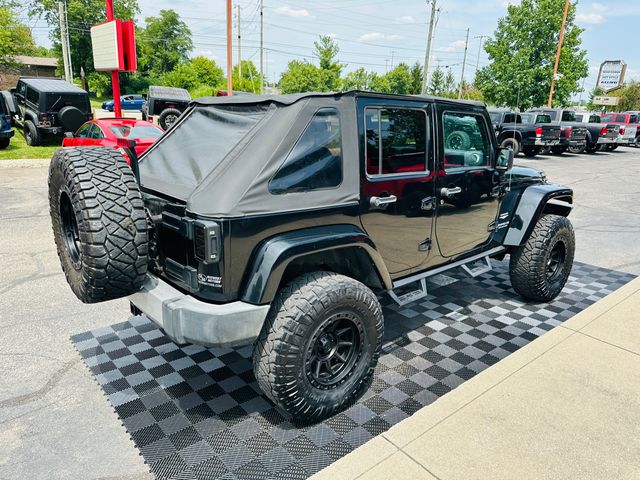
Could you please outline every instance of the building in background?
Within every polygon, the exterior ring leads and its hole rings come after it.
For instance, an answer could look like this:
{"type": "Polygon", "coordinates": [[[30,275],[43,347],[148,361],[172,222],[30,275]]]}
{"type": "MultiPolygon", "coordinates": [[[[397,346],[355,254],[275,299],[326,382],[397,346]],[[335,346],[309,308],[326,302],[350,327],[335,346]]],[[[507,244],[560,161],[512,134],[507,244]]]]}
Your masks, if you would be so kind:
{"type": "Polygon", "coordinates": [[[20,76],[43,77],[56,77],[56,70],[58,66],[58,58],[46,57],[16,56],[15,59],[17,66],[13,67],[0,67],[0,90],[8,89],[15,87],[20,76]]]}

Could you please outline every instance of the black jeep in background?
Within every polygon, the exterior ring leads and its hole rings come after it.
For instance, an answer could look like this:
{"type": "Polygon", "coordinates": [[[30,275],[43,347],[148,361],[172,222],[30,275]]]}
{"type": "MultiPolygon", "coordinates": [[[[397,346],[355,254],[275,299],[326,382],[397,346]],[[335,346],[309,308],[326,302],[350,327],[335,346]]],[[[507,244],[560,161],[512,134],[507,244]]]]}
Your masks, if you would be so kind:
{"type": "Polygon", "coordinates": [[[18,81],[16,88],[12,90],[17,108],[18,121],[22,126],[26,142],[29,146],[36,146],[42,144],[48,136],[61,136],[66,132],[75,132],[83,123],[91,118],[91,108],[88,93],[76,86],[59,78],[40,78],[21,77],[18,81]]]}
{"type": "Polygon", "coordinates": [[[154,116],[158,116],[158,124],[165,130],[175,123],[180,116],[187,108],[192,99],[188,91],[184,89],[180,88],[160,86],[149,86],[149,91],[146,104],[142,107],[143,119],[152,121],[154,116]]]}
{"type": "Polygon", "coordinates": [[[93,302],[128,296],[135,314],[144,313],[176,342],[215,346],[253,345],[253,370],[259,386],[276,405],[301,419],[321,419],[347,407],[368,388],[381,350],[384,328],[383,312],[377,295],[388,294],[399,306],[427,297],[427,277],[461,266],[472,277],[491,270],[491,260],[508,256],[512,287],[522,296],[537,302],[553,300],[563,288],[573,266],[574,231],[567,217],[572,208],[572,189],[547,182],[545,175],[531,168],[512,167],[513,150],[499,148],[485,104],[429,97],[350,92],[341,94],[212,97],[196,99],[173,128],[142,155],[133,172],[121,154],[111,147],[60,148],[50,161],[49,198],[55,243],[68,283],[80,301],[93,302]]]}
{"type": "Polygon", "coordinates": [[[533,115],[529,115],[528,121],[524,121],[523,116],[529,114],[521,114],[510,110],[494,109],[488,110],[497,137],[499,146],[503,148],[511,147],[514,152],[514,156],[521,152],[526,156],[531,157],[538,155],[543,148],[550,148],[559,144],[560,140],[560,127],[556,125],[552,125],[550,120],[547,122],[543,122],[544,118],[532,119],[533,115]]]}

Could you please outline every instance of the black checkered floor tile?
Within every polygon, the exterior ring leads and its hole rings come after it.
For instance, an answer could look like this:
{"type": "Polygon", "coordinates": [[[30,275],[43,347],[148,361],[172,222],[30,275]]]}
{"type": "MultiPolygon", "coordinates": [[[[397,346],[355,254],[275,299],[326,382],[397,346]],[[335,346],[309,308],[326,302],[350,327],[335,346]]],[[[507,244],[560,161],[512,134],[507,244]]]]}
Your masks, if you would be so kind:
{"type": "Polygon", "coordinates": [[[385,344],[371,387],[357,404],[323,423],[301,426],[273,406],[259,391],[252,372],[250,347],[235,349],[208,349],[196,346],[178,347],[145,317],[133,317],[122,323],[73,336],[72,341],[107,396],[153,473],[160,479],[305,479],[410,415],[631,280],[631,275],[582,264],[575,265],[570,279],[562,294],[550,304],[526,304],[511,288],[506,262],[495,262],[495,270],[472,280],[457,270],[429,280],[429,298],[400,308],[386,297],[382,298],[385,316],[385,344]]]}

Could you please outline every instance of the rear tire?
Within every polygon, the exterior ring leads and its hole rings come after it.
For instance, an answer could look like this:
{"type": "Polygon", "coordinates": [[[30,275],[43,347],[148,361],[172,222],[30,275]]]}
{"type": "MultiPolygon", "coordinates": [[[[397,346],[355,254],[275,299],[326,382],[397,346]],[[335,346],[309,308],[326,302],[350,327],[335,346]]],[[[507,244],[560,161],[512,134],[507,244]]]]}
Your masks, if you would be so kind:
{"type": "Polygon", "coordinates": [[[168,108],[163,110],[160,115],[158,121],[159,125],[165,130],[169,129],[178,119],[182,113],[178,110],[173,108],[168,108]]]}
{"type": "Polygon", "coordinates": [[[37,146],[41,145],[42,139],[34,123],[30,120],[26,120],[23,125],[23,132],[25,139],[26,144],[29,146],[37,146]]]}
{"type": "Polygon", "coordinates": [[[578,147],[574,147],[570,146],[569,148],[568,146],[568,151],[573,154],[580,154],[584,152],[585,151],[585,147],[584,146],[578,147]]]}
{"type": "Polygon", "coordinates": [[[538,155],[542,149],[539,147],[524,146],[522,152],[523,150],[523,154],[527,157],[534,157],[538,155]]]}
{"type": "Polygon", "coordinates": [[[588,143],[585,149],[586,152],[590,154],[592,154],[598,151],[600,147],[601,146],[596,143],[588,143]]]}
{"type": "Polygon", "coordinates": [[[613,144],[611,145],[607,145],[606,151],[615,151],[618,147],[618,145],[617,144],[613,144]]]}
{"type": "Polygon", "coordinates": [[[51,160],[49,175],[49,201],[53,232],[59,258],[68,283],[77,297],[85,303],[93,303],[123,297],[138,291],[143,284],[147,269],[148,255],[148,230],[145,206],[133,173],[120,152],[108,147],[59,148],[51,160]]]}
{"type": "Polygon", "coordinates": [[[563,290],[572,268],[575,249],[575,239],[573,227],[566,217],[555,215],[543,215],[538,221],[525,244],[516,248],[511,252],[509,265],[512,286],[517,293],[528,299],[543,302],[552,300],[563,290]]]}
{"type": "Polygon", "coordinates": [[[508,148],[510,147],[513,151],[514,157],[516,157],[520,151],[520,143],[517,139],[513,138],[504,138],[500,144],[500,148],[508,148]]]}
{"type": "Polygon", "coordinates": [[[383,315],[378,299],[370,289],[352,278],[329,272],[313,272],[302,275],[287,285],[277,294],[253,352],[254,374],[261,389],[276,405],[297,418],[309,421],[320,420],[353,404],[368,387],[380,354],[383,336],[383,315]]]}
{"type": "Polygon", "coordinates": [[[0,149],[5,149],[9,146],[10,142],[10,138],[3,138],[1,139],[0,140],[0,149]]]}

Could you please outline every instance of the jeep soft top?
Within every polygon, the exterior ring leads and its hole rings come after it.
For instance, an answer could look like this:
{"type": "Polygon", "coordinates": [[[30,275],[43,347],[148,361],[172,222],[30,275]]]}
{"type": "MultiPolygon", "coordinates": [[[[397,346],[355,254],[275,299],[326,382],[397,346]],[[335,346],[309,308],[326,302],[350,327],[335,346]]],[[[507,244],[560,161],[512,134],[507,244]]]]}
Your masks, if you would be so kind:
{"type": "Polygon", "coordinates": [[[129,296],[134,314],[145,313],[176,342],[215,346],[254,344],[254,373],[261,388],[278,406],[300,417],[318,419],[344,408],[367,388],[381,348],[384,324],[377,295],[387,292],[400,306],[426,297],[426,277],[461,266],[473,277],[491,269],[491,259],[509,255],[512,285],[523,297],[543,302],[557,296],[570,274],[574,252],[573,230],[568,219],[573,200],[570,188],[552,184],[537,170],[512,166],[513,150],[499,148],[484,104],[429,97],[350,92],[341,94],[308,94],[267,97],[249,96],[198,99],[152,148],[129,167],[117,150],[104,148],[65,148],[55,153],[50,166],[49,190],[54,236],[63,268],[73,292],[85,303],[129,296]]]}

